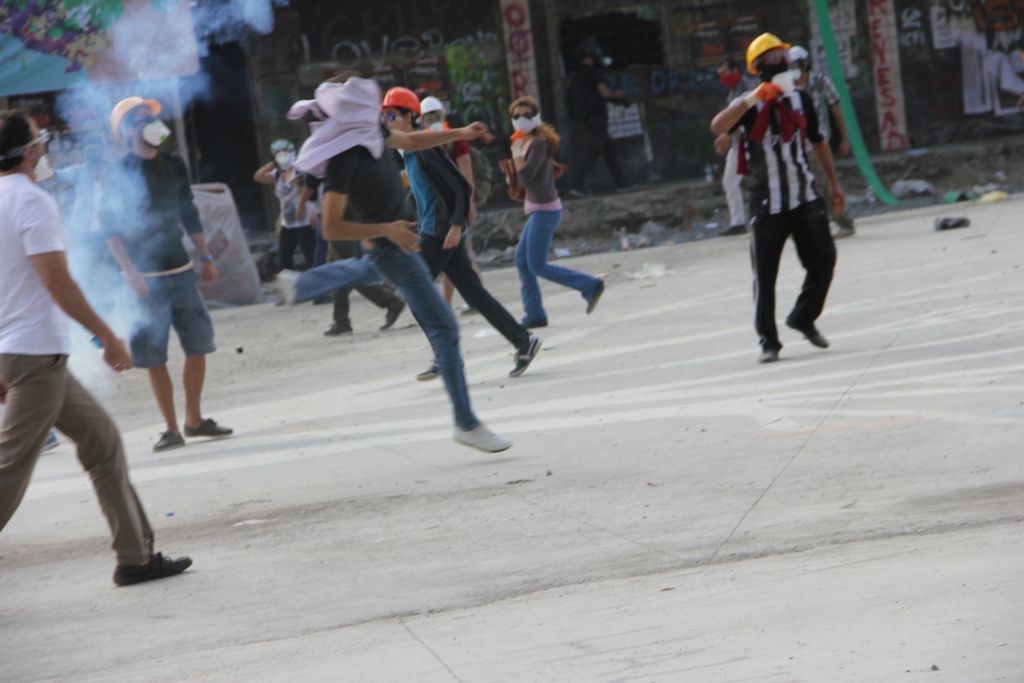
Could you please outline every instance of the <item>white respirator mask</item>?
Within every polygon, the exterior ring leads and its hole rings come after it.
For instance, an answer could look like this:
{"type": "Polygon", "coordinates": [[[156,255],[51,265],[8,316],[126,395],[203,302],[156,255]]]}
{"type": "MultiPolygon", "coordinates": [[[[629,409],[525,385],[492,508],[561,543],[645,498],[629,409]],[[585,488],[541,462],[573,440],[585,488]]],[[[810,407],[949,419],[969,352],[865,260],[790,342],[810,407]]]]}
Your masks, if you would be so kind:
{"type": "Polygon", "coordinates": [[[51,165],[47,154],[43,154],[37,161],[34,171],[35,178],[37,182],[43,182],[53,177],[55,173],[51,165]]]}
{"type": "Polygon", "coordinates": [[[150,121],[143,129],[142,134],[143,141],[155,148],[160,146],[170,136],[171,130],[160,120],[150,121]]]}
{"type": "Polygon", "coordinates": [[[275,156],[275,161],[280,168],[285,169],[291,168],[295,160],[295,155],[294,151],[283,151],[277,153],[275,156]]]}
{"type": "Polygon", "coordinates": [[[531,118],[522,117],[514,118],[512,122],[515,130],[522,133],[531,133],[542,123],[541,118],[539,113],[531,118]]]}
{"type": "Polygon", "coordinates": [[[796,81],[801,75],[800,71],[790,69],[777,74],[770,81],[779,87],[785,95],[793,92],[796,88],[796,81]]]}
{"type": "Polygon", "coordinates": [[[429,131],[440,132],[444,131],[444,122],[434,122],[429,125],[428,128],[429,131]]]}

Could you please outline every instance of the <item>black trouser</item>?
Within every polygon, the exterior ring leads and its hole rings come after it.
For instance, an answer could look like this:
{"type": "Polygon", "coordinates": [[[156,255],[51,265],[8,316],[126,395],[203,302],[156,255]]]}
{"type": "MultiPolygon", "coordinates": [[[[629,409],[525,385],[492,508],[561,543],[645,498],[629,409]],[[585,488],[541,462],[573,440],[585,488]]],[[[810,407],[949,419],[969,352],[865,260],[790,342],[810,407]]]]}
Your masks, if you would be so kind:
{"type": "Polygon", "coordinates": [[[794,307],[786,320],[786,324],[799,330],[812,326],[822,312],[833,275],[836,258],[836,250],[829,228],[828,216],[823,202],[819,199],[778,214],[757,214],[752,219],[751,257],[754,274],[755,325],[763,350],[779,350],[783,347],[779,340],[775,319],[775,287],[781,256],[787,239],[792,236],[801,262],[806,271],[806,277],[794,307]]]}
{"type": "MultiPolygon", "coordinates": [[[[360,294],[380,308],[390,309],[403,305],[402,299],[383,286],[379,285],[366,285],[354,287],[360,294]]],[[[334,309],[333,314],[335,325],[341,329],[351,329],[351,324],[349,316],[350,304],[349,298],[351,292],[351,288],[337,289],[333,294],[334,309]]],[[[330,241],[330,248],[335,260],[359,257],[357,243],[353,241],[330,241]]]]}
{"type": "Polygon", "coordinates": [[[626,179],[615,149],[614,142],[608,133],[607,127],[608,123],[606,119],[591,119],[577,123],[577,129],[582,133],[582,143],[576,166],[576,176],[572,186],[578,190],[583,190],[588,173],[602,156],[603,156],[616,185],[621,188],[627,185],[626,179]]]}
{"type": "Polygon", "coordinates": [[[306,268],[312,267],[315,248],[316,237],[312,227],[308,226],[291,228],[281,227],[279,238],[279,257],[282,268],[294,271],[294,251],[297,245],[301,250],[305,260],[306,268]]]}
{"type": "Polygon", "coordinates": [[[443,238],[424,236],[420,240],[421,254],[435,280],[442,271],[447,276],[466,303],[474,308],[501,334],[517,349],[521,348],[529,342],[530,334],[483,286],[480,278],[474,270],[465,244],[466,238],[461,239],[457,247],[449,250],[443,249],[443,238]]]}

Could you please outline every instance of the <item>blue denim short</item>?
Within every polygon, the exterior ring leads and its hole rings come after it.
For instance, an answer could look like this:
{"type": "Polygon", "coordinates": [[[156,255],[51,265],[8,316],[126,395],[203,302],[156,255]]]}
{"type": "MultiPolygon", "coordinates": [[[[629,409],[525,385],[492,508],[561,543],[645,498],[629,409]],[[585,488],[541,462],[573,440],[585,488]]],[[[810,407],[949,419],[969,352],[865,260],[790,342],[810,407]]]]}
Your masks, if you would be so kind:
{"type": "Polygon", "coordinates": [[[146,278],[150,291],[147,297],[141,301],[144,317],[132,334],[130,343],[133,363],[138,368],[153,368],[166,364],[170,329],[172,325],[179,338],[184,353],[189,356],[205,355],[215,351],[213,325],[198,288],[198,278],[193,270],[178,274],[146,278]]]}

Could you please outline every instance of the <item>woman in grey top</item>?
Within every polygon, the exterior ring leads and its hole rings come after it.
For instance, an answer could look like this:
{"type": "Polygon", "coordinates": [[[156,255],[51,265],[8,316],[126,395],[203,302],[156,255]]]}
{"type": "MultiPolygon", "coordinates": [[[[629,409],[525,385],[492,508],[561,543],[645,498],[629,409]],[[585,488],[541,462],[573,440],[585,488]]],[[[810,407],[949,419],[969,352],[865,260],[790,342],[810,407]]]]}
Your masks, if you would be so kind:
{"type": "Polygon", "coordinates": [[[537,102],[532,97],[522,97],[513,102],[509,110],[516,133],[512,137],[511,153],[518,184],[525,189],[524,210],[527,220],[515,254],[515,260],[521,283],[521,292],[525,314],[523,324],[530,328],[545,327],[548,323],[537,278],[541,277],[580,292],[587,304],[586,313],[592,313],[606,287],[602,280],[568,268],[552,265],[547,262],[549,248],[555,231],[561,220],[562,206],[555,184],[555,166],[553,157],[558,152],[560,139],[553,127],[541,121],[537,102]]]}
{"type": "Polygon", "coordinates": [[[270,144],[274,160],[260,168],[253,177],[255,181],[262,184],[274,185],[275,193],[281,205],[279,244],[279,255],[282,268],[289,270],[295,270],[293,256],[297,245],[301,250],[308,269],[313,265],[316,237],[312,224],[315,219],[316,207],[312,202],[302,202],[303,183],[301,175],[293,167],[296,154],[294,144],[288,139],[279,139],[270,144]]]}

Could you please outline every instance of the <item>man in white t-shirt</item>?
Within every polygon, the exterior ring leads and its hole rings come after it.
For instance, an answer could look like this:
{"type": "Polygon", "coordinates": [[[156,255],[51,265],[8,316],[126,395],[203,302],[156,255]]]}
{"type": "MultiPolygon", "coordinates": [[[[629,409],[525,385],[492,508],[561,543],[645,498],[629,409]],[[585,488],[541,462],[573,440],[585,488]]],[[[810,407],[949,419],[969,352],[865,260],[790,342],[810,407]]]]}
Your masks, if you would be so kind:
{"type": "Polygon", "coordinates": [[[69,274],[58,208],[53,198],[35,184],[53,174],[46,158],[46,137],[31,118],[20,112],[4,112],[0,114],[0,293],[0,403],[6,404],[0,436],[0,531],[4,528],[20,504],[49,430],[55,426],[77,444],[79,460],[90,476],[112,534],[117,563],[113,578],[117,585],[129,585],[182,573],[192,564],[189,558],[171,559],[153,551],[154,535],[130,481],[119,431],[105,411],[66,369],[69,350],[68,316],[90,331],[102,344],[105,362],[118,372],[133,366],[125,345],[95,313],[69,274]]]}

